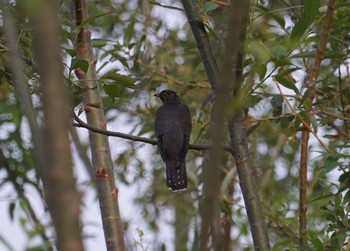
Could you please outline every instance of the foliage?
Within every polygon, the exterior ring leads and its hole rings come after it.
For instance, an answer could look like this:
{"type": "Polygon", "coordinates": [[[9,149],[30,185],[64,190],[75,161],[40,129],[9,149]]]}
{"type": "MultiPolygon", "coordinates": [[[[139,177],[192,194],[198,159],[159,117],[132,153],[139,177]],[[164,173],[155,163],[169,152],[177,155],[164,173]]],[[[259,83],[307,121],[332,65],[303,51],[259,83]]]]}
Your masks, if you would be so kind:
{"type": "MultiPolygon", "coordinates": [[[[247,35],[244,69],[244,106],[247,110],[246,122],[252,157],[254,162],[263,209],[273,250],[293,250],[298,248],[298,176],[300,152],[300,132],[306,129],[303,121],[310,121],[312,130],[327,147],[325,150],[313,136],[309,155],[308,214],[308,243],[310,250],[341,250],[348,244],[349,220],[350,178],[349,161],[349,128],[350,116],[349,57],[350,3],[344,0],[337,2],[328,42],[316,87],[316,97],[312,103],[307,100],[308,84],[322,29],[327,5],[324,1],[305,0],[303,5],[297,1],[257,1],[252,4],[247,35]]],[[[202,63],[188,25],[174,25],[163,13],[177,14],[181,20],[185,18],[179,1],[113,1],[87,1],[90,18],[86,20],[92,31],[92,40],[97,62],[97,69],[106,111],[110,121],[116,121],[121,114],[127,116],[129,133],[154,138],[153,121],[155,111],[158,105],[151,96],[162,88],[175,89],[190,108],[193,118],[192,143],[207,145],[212,103],[210,89],[202,63]]],[[[172,209],[175,229],[174,246],[195,250],[199,233],[199,218],[202,178],[201,166],[205,159],[205,151],[190,151],[188,161],[190,188],[183,194],[172,194],[166,190],[163,167],[159,157],[151,158],[152,168],[134,143],[126,142],[128,150],[114,156],[117,178],[124,188],[141,182],[147,186],[134,199],[147,225],[147,231],[138,230],[140,236],[128,236],[130,246],[138,245],[143,249],[158,250],[165,247],[165,243],[147,243],[143,236],[159,236],[159,221],[163,211],[172,209]]],[[[27,198],[29,205],[20,205],[23,210],[32,203],[22,191],[31,185],[41,195],[40,175],[36,168],[30,136],[26,120],[20,109],[13,82],[5,36],[1,32],[0,55],[0,150],[0,170],[4,173],[0,185],[13,184],[19,199],[8,204],[9,215],[13,217],[15,207],[27,198]]],[[[221,167],[222,184],[222,222],[232,227],[232,245],[237,249],[251,249],[249,227],[239,189],[235,170],[231,169],[233,161],[229,155],[221,167]]],[[[85,71],[90,67],[87,62],[76,58],[75,45],[77,33],[80,27],[76,28],[69,1],[63,1],[60,15],[62,22],[62,49],[64,54],[65,80],[72,93],[72,103],[75,108],[81,108],[81,90],[73,73],[77,67],[85,71]]],[[[16,1],[10,10],[17,19],[18,47],[25,63],[23,70],[30,88],[35,107],[41,115],[42,104],[38,86],[38,75],[33,57],[32,36],[22,1],[16,1]]],[[[218,60],[222,56],[220,52],[223,31],[228,24],[224,18],[226,6],[218,1],[203,1],[201,8],[203,20],[218,60]]],[[[41,227],[35,228],[36,234],[41,236],[44,224],[37,222],[41,227]]],[[[125,221],[126,236],[130,232],[125,221]]],[[[152,148],[152,156],[156,156],[156,150],[152,148]]],[[[28,225],[24,221],[23,230],[28,225]]]]}

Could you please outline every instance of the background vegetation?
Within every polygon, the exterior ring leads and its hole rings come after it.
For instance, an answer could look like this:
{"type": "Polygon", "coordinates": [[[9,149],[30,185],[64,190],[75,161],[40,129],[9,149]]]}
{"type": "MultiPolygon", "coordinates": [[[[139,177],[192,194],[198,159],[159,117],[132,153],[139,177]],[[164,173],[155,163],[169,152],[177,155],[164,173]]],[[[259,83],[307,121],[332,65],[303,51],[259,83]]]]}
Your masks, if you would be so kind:
{"type": "MultiPolygon", "coordinates": [[[[37,246],[28,243],[27,250],[55,250],[56,244],[62,250],[83,250],[82,239],[94,238],[83,233],[87,224],[79,214],[79,201],[85,195],[78,192],[73,172],[80,164],[91,175],[88,184],[79,184],[80,191],[88,187],[97,190],[96,203],[100,203],[107,250],[198,250],[199,242],[207,241],[201,247],[229,250],[264,250],[269,248],[250,236],[256,231],[250,227],[245,204],[244,184],[235,167],[237,163],[229,152],[221,153],[219,163],[212,168],[219,181],[215,196],[218,207],[217,226],[212,223],[209,241],[203,237],[203,225],[208,194],[205,189],[212,180],[205,170],[214,155],[204,148],[215,140],[215,120],[213,87],[206,63],[200,56],[202,51],[192,34],[196,31],[186,21],[186,13],[180,1],[60,1],[2,1],[0,28],[0,161],[1,187],[11,185],[13,193],[2,195],[1,199],[8,209],[3,215],[14,220],[20,218],[21,227],[30,239],[40,240],[37,246]],[[172,193],[166,189],[163,164],[155,146],[153,124],[155,111],[160,104],[152,96],[163,89],[175,89],[191,110],[193,123],[191,143],[195,144],[187,157],[189,188],[186,192],[172,193]],[[132,218],[123,218],[123,204],[119,215],[118,196],[123,197],[134,189],[133,205],[142,221],[136,236],[132,218]],[[156,239],[164,229],[167,224],[172,243],[156,239]],[[127,133],[114,135],[129,139],[117,141],[104,129],[107,122],[110,131],[127,133]],[[42,214],[30,193],[35,193],[46,212],[42,214]],[[110,136],[112,151],[110,151],[107,139],[98,129],[110,136]],[[87,124],[72,115],[73,110],[84,122],[86,113],[87,124]],[[90,139],[83,131],[90,126],[90,139]],[[216,246],[217,237],[223,246],[216,246]]],[[[235,5],[244,17],[244,8],[238,8],[236,2],[213,1],[184,1],[192,4],[197,18],[209,40],[208,48],[220,69],[216,76],[224,72],[230,34],[236,27],[246,35],[231,46],[244,45],[241,75],[234,80],[242,86],[233,83],[229,90],[235,89],[233,98],[226,104],[230,114],[243,113],[250,154],[250,172],[259,193],[260,216],[272,250],[350,250],[349,229],[350,172],[349,167],[350,80],[349,61],[350,2],[345,0],[331,1],[251,1],[247,23],[240,25],[231,20],[235,5]]],[[[223,119],[222,133],[225,144],[242,144],[230,140],[226,123],[223,119]]],[[[10,250],[15,240],[0,236],[1,244],[10,250]]],[[[81,212],[90,205],[80,204],[81,212]]]]}

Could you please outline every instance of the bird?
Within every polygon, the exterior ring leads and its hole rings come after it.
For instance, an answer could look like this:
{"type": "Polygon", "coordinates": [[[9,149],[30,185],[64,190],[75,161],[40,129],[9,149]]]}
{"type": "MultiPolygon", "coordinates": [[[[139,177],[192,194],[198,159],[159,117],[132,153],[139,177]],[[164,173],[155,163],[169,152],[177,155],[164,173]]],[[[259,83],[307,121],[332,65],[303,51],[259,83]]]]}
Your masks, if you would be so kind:
{"type": "Polygon", "coordinates": [[[153,95],[161,99],[162,105],[157,109],[155,117],[155,131],[157,139],[158,148],[162,159],[165,163],[166,167],[166,182],[169,189],[173,191],[179,191],[187,189],[187,177],[185,160],[188,150],[192,127],[191,114],[189,108],[181,102],[176,92],[171,90],[164,90],[157,94],[153,95]]]}

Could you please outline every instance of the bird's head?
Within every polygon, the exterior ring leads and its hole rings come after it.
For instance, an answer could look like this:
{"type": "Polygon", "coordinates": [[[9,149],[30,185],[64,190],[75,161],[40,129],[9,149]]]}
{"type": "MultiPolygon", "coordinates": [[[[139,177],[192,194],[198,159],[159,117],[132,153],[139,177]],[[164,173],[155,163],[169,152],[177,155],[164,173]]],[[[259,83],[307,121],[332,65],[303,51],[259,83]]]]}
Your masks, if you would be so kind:
{"type": "Polygon", "coordinates": [[[161,99],[162,103],[165,104],[172,102],[179,102],[179,98],[176,92],[171,90],[164,90],[158,94],[153,95],[161,99]]]}

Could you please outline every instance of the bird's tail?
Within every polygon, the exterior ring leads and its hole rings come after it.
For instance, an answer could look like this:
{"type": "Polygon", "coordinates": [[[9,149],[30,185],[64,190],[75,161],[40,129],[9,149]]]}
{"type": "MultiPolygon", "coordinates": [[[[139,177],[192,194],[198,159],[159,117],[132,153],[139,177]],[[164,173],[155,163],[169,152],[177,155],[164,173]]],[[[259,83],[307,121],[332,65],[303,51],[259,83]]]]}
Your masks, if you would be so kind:
{"type": "Polygon", "coordinates": [[[167,184],[168,188],[172,190],[173,191],[179,191],[187,189],[187,179],[186,166],[185,162],[169,161],[166,164],[166,176],[167,184]]]}

